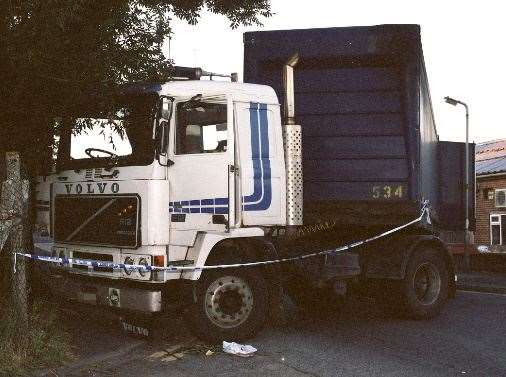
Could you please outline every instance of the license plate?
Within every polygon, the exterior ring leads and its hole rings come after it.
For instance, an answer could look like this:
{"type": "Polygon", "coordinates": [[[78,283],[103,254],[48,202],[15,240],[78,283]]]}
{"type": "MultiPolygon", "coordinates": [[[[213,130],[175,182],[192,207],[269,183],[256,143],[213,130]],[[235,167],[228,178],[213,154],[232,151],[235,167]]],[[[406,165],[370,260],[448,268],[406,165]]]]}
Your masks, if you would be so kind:
{"type": "Polygon", "coordinates": [[[149,329],[145,327],[132,323],[126,321],[122,319],[121,322],[122,327],[124,331],[130,334],[139,336],[148,337],[149,335],[149,329]]]}
{"type": "Polygon", "coordinates": [[[82,292],[82,291],[77,293],[77,300],[80,302],[88,304],[96,305],[97,303],[97,295],[94,293],[86,292],[82,292]]]}

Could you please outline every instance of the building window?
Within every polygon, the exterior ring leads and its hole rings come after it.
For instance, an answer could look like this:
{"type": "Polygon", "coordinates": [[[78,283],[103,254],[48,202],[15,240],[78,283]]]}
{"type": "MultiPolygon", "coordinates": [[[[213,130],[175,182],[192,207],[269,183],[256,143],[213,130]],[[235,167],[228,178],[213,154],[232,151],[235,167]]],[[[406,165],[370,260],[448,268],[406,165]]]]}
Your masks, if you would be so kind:
{"type": "Polygon", "coordinates": [[[495,195],[495,191],[492,189],[487,189],[488,199],[489,200],[494,200],[495,195]]]}
{"type": "Polygon", "coordinates": [[[495,193],[494,189],[488,188],[484,188],[482,191],[483,195],[483,199],[486,200],[494,200],[495,193]]]}
{"type": "Polygon", "coordinates": [[[506,190],[504,189],[496,189],[495,192],[495,206],[498,207],[506,207],[506,190]]]}
{"type": "Polygon", "coordinates": [[[502,245],[506,244],[506,214],[491,214],[490,217],[490,241],[491,245],[502,245]]]}

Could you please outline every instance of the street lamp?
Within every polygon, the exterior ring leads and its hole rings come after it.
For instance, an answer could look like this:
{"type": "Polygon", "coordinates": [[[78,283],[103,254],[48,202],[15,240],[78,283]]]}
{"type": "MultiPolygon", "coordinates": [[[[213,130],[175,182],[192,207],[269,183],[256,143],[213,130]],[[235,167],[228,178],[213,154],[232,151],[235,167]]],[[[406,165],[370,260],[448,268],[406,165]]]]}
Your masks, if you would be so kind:
{"type": "Polygon", "coordinates": [[[461,105],[465,107],[466,115],[466,134],[465,157],[465,233],[464,256],[464,267],[466,271],[470,271],[470,260],[468,247],[469,239],[469,109],[467,104],[461,101],[452,98],[448,96],[444,98],[445,102],[449,104],[454,106],[461,105]]]}

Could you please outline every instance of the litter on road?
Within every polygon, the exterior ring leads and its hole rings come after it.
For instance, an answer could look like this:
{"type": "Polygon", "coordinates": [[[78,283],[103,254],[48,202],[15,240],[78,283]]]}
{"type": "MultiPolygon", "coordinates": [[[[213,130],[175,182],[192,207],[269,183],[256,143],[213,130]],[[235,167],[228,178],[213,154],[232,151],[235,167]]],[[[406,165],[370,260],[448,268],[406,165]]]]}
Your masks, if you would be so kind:
{"type": "Polygon", "coordinates": [[[230,342],[223,341],[223,351],[226,353],[235,355],[243,357],[248,357],[253,356],[253,355],[257,350],[256,348],[250,345],[243,345],[233,342],[228,343],[230,342]]]}

